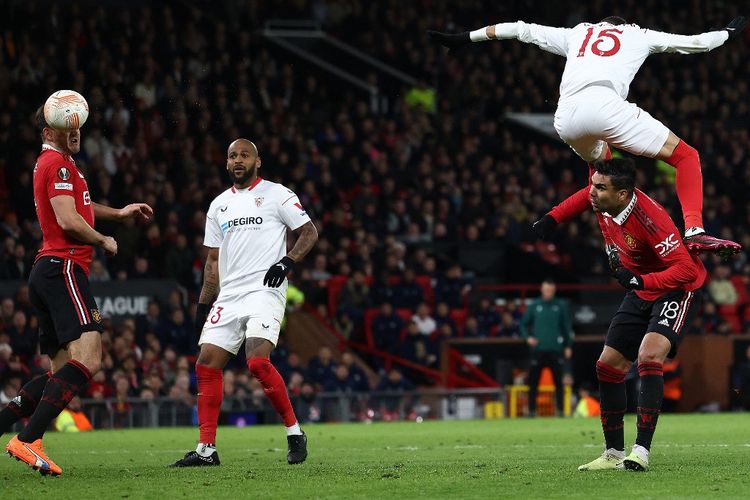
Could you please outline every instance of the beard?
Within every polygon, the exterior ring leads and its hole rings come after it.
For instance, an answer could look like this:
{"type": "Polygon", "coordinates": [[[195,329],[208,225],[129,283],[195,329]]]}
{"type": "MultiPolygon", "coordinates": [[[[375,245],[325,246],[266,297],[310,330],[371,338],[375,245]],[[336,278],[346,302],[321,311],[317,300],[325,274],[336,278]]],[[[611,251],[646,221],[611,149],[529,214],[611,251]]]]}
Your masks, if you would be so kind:
{"type": "Polygon", "coordinates": [[[238,175],[232,170],[228,171],[232,180],[235,185],[241,185],[245,184],[248,180],[252,178],[256,175],[258,168],[255,166],[247,170],[242,174],[238,175]]]}

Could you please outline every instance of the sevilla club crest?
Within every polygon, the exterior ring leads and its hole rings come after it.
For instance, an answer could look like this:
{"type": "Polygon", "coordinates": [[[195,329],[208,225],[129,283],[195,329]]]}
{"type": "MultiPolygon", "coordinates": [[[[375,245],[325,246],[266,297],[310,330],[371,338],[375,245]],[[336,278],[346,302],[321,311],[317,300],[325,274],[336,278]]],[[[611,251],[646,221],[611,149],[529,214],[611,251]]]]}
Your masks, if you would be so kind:
{"type": "Polygon", "coordinates": [[[256,207],[260,208],[263,202],[264,198],[265,197],[256,197],[255,200],[256,207]]]}

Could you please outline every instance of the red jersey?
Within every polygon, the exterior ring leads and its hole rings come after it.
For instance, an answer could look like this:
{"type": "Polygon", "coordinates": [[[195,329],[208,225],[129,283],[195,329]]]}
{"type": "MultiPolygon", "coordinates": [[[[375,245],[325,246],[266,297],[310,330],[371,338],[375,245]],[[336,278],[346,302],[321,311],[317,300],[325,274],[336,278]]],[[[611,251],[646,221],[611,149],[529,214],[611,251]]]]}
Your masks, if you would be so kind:
{"type": "Polygon", "coordinates": [[[634,292],[643,300],[655,300],[666,292],[672,290],[692,291],[701,287],[705,281],[707,273],[699,258],[690,254],[684,245],[679,232],[666,210],[640,190],[636,189],[633,198],[627,207],[616,217],[598,214],[598,218],[606,243],[617,248],[622,265],[643,278],[644,289],[634,292]]]}
{"type": "Polygon", "coordinates": [[[83,175],[78,169],[72,157],[63,154],[51,146],[44,144],[35,166],[33,174],[34,198],[36,210],[43,237],[43,245],[36,257],[51,256],[70,259],[82,267],[87,274],[92,259],[93,247],[72,238],[65,233],[59,225],[50,201],[54,196],[73,196],[76,210],[93,229],[94,223],[94,214],[87,183],[83,175]]]}

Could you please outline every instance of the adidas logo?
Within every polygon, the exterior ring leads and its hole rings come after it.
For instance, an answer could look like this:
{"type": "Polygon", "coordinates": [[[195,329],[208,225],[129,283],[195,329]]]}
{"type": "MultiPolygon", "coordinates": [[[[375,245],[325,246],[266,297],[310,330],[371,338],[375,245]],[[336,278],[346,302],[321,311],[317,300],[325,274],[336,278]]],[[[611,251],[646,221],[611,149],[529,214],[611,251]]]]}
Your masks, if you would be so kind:
{"type": "Polygon", "coordinates": [[[661,325],[669,327],[669,323],[667,319],[663,319],[657,323],[660,325],[661,325]]]}
{"type": "Polygon", "coordinates": [[[22,400],[20,395],[19,395],[15,397],[9,402],[9,404],[12,403],[20,407],[22,404],[22,400]]]}
{"type": "Polygon", "coordinates": [[[632,277],[630,281],[630,284],[634,285],[638,285],[639,283],[637,278],[636,277],[632,277]]]}

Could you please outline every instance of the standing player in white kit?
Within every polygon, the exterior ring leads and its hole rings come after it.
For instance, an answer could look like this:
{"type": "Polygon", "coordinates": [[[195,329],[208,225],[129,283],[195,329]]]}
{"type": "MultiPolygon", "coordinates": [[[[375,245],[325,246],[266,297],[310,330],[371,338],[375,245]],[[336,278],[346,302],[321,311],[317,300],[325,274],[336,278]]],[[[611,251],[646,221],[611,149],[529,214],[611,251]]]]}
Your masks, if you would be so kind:
{"type": "Polygon", "coordinates": [[[196,364],[198,387],[198,415],[200,434],[198,447],[171,465],[177,467],[220,465],[216,447],[216,431],[223,393],[223,369],[244,343],[248,368],[261,384],[265,393],[285,423],[288,443],[287,461],[291,464],[303,462],[307,456],[307,437],[301,430],[293,410],[284,381],[268,357],[277,343],[285,310],[287,283],[286,277],[292,269],[313,247],[318,237],[316,228],[294,193],[282,185],[262,179],[258,174],[261,162],[256,146],[249,140],[237,139],[228,147],[227,168],[234,184],[211,203],[207,215],[204,245],[209,249],[196,316],[196,328],[201,348],[196,364]],[[291,229],[297,237],[294,247],[287,253],[287,229],[291,229]]]}
{"type": "MultiPolygon", "coordinates": [[[[707,52],[740,35],[748,22],[744,17],[736,17],[725,29],[694,35],[679,35],[644,29],[613,15],[596,24],[582,23],[572,28],[549,27],[520,21],[487,26],[481,29],[453,34],[428,31],[430,39],[452,49],[471,43],[497,39],[517,39],[523,42],[532,43],[549,52],[566,57],[567,61],[561,80],[558,105],[554,118],[554,126],[561,138],[588,164],[611,157],[608,144],[633,154],[655,158],[666,162],[676,168],[676,189],[683,211],[686,247],[694,252],[710,251],[726,254],[739,252],[740,244],[707,235],[703,228],[702,213],[703,199],[702,176],[698,152],[679,138],[659,121],[634,104],[626,101],[630,83],[647,57],[653,53],[672,52],[683,54],[707,52]]],[[[562,221],[553,210],[534,225],[535,231],[545,238],[562,221]]],[[[586,210],[588,205],[588,186],[571,198],[565,216],[571,216],[586,210]]]]}

